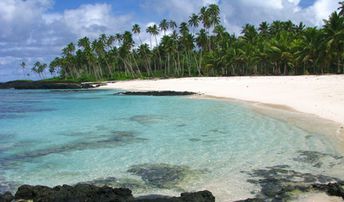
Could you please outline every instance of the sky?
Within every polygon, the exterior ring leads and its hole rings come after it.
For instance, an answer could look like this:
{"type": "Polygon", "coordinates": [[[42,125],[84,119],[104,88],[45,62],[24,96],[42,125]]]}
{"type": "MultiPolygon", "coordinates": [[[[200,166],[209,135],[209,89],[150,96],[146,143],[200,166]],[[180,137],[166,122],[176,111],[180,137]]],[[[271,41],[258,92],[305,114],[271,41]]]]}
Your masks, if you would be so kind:
{"type": "MultiPolygon", "coordinates": [[[[201,7],[214,3],[220,5],[222,22],[229,32],[239,34],[242,26],[247,23],[258,25],[261,21],[286,20],[291,20],[296,23],[303,22],[309,26],[322,26],[324,19],[337,9],[339,0],[0,0],[0,82],[17,79],[37,79],[32,72],[29,78],[27,74],[35,61],[39,61],[47,63],[60,54],[62,48],[69,42],[76,42],[78,38],[85,37],[96,38],[100,33],[113,34],[122,32],[131,29],[132,24],[138,23],[143,30],[153,23],[158,23],[162,18],[172,19],[178,22],[187,21],[189,16],[193,13],[197,13],[201,7]],[[24,61],[27,65],[27,70],[22,70],[19,64],[24,61]]],[[[145,42],[149,43],[149,35],[143,32],[141,37],[145,42]]]]}

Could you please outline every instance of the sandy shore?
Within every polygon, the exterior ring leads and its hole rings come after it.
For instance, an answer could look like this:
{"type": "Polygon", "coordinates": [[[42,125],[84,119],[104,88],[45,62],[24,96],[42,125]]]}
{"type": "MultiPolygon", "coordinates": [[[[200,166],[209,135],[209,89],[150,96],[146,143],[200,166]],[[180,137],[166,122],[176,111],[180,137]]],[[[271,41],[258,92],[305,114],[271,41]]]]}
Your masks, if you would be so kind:
{"type": "MultiPolygon", "coordinates": [[[[234,99],[258,103],[268,106],[285,110],[293,110],[307,114],[312,117],[328,120],[335,123],[336,127],[336,135],[340,137],[341,141],[344,141],[344,75],[328,75],[324,76],[289,76],[267,77],[213,77],[191,78],[172,79],[160,80],[141,80],[123,81],[110,83],[100,88],[105,89],[117,89],[143,91],[148,90],[190,91],[200,93],[209,96],[234,99]]],[[[302,123],[309,129],[315,128],[323,130],[327,130],[321,125],[307,120],[302,123]]],[[[289,121],[295,122],[295,116],[289,116],[289,121]]],[[[280,116],[276,113],[275,116],[280,116]]]]}
{"type": "Polygon", "coordinates": [[[108,89],[143,90],[160,90],[189,91],[196,92],[211,96],[236,99],[263,103],[268,104],[286,106],[301,112],[317,115],[317,116],[344,124],[344,75],[331,75],[329,76],[304,76],[272,77],[236,77],[196,78],[189,78],[158,80],[143,80],[123,81],[114,83],[110,83],[102,88],[108,89]]]}

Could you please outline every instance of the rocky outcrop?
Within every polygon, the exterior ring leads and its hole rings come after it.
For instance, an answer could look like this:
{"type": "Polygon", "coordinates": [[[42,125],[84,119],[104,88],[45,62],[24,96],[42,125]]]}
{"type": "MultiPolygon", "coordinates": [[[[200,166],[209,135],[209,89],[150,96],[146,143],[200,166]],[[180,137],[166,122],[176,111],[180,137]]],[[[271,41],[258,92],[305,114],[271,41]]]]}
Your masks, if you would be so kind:
{"type": "MultiPolygon", "coordinates": [[[[307,193],[312,193],[316,192],[325,193],[331,196],[342,197],[343,193],[344,181],[338,178],[333,177],[320,174],[305,173],[294,170],[288,165],[278,165],[274,166],[261,169],[254,169],[250,171],[240,171],[250,176],[246,181],[257,186],[261,189],[251,192],[256,196],[246,201],[291,201],[296,200],[298,196],[307,193]]],[[[306,159],[312,165],[318,164],[318,160],[316,160],[314,156],[328,158],[329,156],[324,154],[307,152],[306,157],[302,153],[302,158],[306,159]]],[[[330,159],[342,159],[339,157],[331,156],[330,159]]]]}
{"type": "Polygon", "coordinates": [[[12,202],[14,200],[14,196],[9,192],[7,192],[1,195],[0,193],[0,202],[12,202]]]}
{"type": "Polygon", "coordinates": [[[312,185],[312,188],[318,191],[324,192],[328,194],[330,196],[335,196],[342,197],[343,201],[344,199],[344,190],[343,185],[344,187],[344,182],[340,182],[342,183],[338,183],[320,184],[316,184],[312,185]]]}
{"type": "Polygon", "coordinates": [[[115,95],[124,95],[141,96],[186,96],[193,95],[197,94],[197,93],[185,91],[125,91],[127,92],[123,92],[115,93],[115,95]]]}
{"type": "Polygon", "coordinates": [[[152,197],[143,197],[135,199],[134,202],[215,202],[215,198],[210,191],[200,191],[199,192],[191,193],[183,193],[179,196],[181,197],[164,197],[160,196],[152,197]]]}
{"type": "MultiPolygon", "coordinates": [[[[261,197],[247,199],[238,201],[236,202],[256,202],[271,201],[269,200],[276,201],[288,201],[291,193],[313,193],[320,192],[325,193],[330,196],[341,197],[344,201],[344,188],[343,190],[344,183],[342,182],[339,182],[335,183],[320,184],[304,185],[291,185],[284,187],[283,187],[277,192],[271,191],[275,195],[272,197],[265,198],[267,197],[259,198],[261,197]]],[[[272,190],[277,187],[271,187],[273,189],[272,190]]]]}
{"type": "Polygon", "coordinates": [[[203,191],[192,193],[183,193],[178,197],[150,196],[144,197],[134,198],[130,189],[124,188],[113,188],[105,186],[103,187],[98,187],[93,185],[85,184],[78,184],[74,186],[65,185],[52,188],[44,186],[37,186],[23,185],[19,187],[17,192],[16,192],[15,196],[8,192],[0,196],[0,202],[23,201],[55,202],[65,201],[66,202],[81,202],[85,201],[92,202],[214,202],[215,198],[210,191],[203,191]]]}
{"type": "MultiPolygon", "coordinates": [[[[18,188],[18,190],[14,196],[9,192],[0,195],[0,202],[24,201],[55,202],[63,201],[68,202],[81,202],[85,201],[92,202],[170,202],[214,202],[215,198],[212,193],[206,190],[193,193],[183,193],[178,197],[174,197],[155,195],[142,196],[135,198],[132,194],[132,190],[125,188],[112,188],[107,186],[99,187],[88,184],[78,184],[74,186],[65,185],[52,188],[44,186],[37,186],[23,185],[18,188]]],[[[295,186],[289,187],[280,192],[292,192],[298,190],[298,193],[317,192],[323,192],[331,196],[335,196],[344,198],[344,194],[343,183],[330,183],[326,184],[315,184],[308,186],[303,186],[299,187],[295,186]]],[[[243,200],[239,202],[261,202],[266,201],[269,199],[256,197],[258,198],[251,198],[243,200]]],[[[276,201],[285,201],[282,197],[281,200],[276,201]]]]}
{"type": "Polygon", "coordinates": [[[93,88],[98,87],[105,84],[99,83],[93,83],[89,82],[85,83],[73,82],[53,81],[11,81],[4,83],[0,83],[0,89],[12,89],[10,88],[19,89],[74,89],[89,88],[93,88]]]}

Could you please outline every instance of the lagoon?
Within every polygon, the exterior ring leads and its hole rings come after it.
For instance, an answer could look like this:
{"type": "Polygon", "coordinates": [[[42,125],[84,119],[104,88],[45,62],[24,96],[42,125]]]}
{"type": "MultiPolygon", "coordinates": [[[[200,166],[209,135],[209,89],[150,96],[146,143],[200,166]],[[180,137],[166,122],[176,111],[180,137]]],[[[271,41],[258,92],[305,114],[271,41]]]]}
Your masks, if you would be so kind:
{"type": "Polygon", "coordinates": [[[286,178],[309,183],[330,181],[335,178],[344,179],[344,156],[333,144],[326,135],[310,132],[285,122],[256,112],[242,104],[212,99],[192,99],[184,97],[117,96],[113,95],[118,90],[0,90],[0,192],[15,191],[18,185],[24,184],[56,186],[62,184],[74,184],[82,182],[131,188],[135,195],[155,194],[176,195],[183,191],[195,191],[209,189],[219,201],[229,201],[243,199],[264,193],[264,186],[268,186],[257,179],[267,179],[271,174],[279,178],[286,178]]]}

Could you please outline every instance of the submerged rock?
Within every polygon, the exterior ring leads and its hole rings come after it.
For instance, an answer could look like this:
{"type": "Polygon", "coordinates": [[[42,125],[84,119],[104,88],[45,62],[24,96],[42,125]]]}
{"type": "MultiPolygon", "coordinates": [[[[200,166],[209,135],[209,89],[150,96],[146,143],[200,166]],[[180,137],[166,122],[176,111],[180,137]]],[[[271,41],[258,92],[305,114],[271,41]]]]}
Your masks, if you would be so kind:
{"type": "Polygon", "coordinates": [[[197,138],[190,138],[189,141],[194,142],[198,142],[202,140],[198,138],[197,138]]]}
{"type": "Polygon", "coordinates": [[[134,191],[138,191],[143,192],[148,190],[146,189],[150,188],[144,184],[144,182],[139,180],[127,178],[105,177],[107,178],[98,178],[94,180],[85,182],[85,183],[101,187],[102,186],[119,187],[126,188],[130,189],[134,191]]]}
{"type": "Polygon", "coordinates": [[[90,202],[214,202],[215,198],[210,191],[202,191],[194,193],[182,193],[180,197],[162,197],[158,196],[153,198],[140,197],[136,199],[134,198],[130,189],[122,188],[113,188],[105,186],[103,187],[99,187],[87,184],[77,184],[79,185],[71,186],[65,185],[52,188],[44,186],[36,186],[24,185],[20,187],[15,195],[15,200],[28,200],[44,202],[58,202],[62,201],[73,202],[81,202],[85,201],[90,202]]]}
{"type": "Polygon", "coordinates": [[[183,193],[179,196],[181,197],[166,197],[162,196],[146,197],[141,197],[135,200],[135,202],[215,202],[215,198],[212,194],[212,193],[206,190],[204,191],[203,191],[192,193],[183,193]]]}
{"type": "Polygon", "coordinates": [[[128,172],[141,177],[146,184],[151,187],[165,189],[173,189],[178,188],[179,184],[181,183],[189,177],[191,177],[196,174],[202,172],[195,170],[193,170],[186,166],[181,166],[165,164],[142,164],[140,165],[136,165],[129,168],[128,172]]]}
{"type": "Polygon", "coordinates": [[[155,115],[136,115],[129,118],[130,121],[136,122],[143,125],[147,125],[155,123],[161,120],[161,118],[155,115]]]}
{"type": "Polygon", "coordinates": [[[127,91],[125,92],[121,92],[113,94],[116,95],[125,95],[142,96],[186,96],[193,95],[197,94],[197,93],[185,91],[127,91]]]}
{"type": "MultiPolygon", "coordinates": [[[[18,184],[14,182],[7,181],[5,180],[0,176],[0,194],[3,193],[9,192],[15,190],[18,186],[18,184]]],[[[1,166],[0,169],[2,169],[1,166]]],[[[1,199],[0,201],[1,202],[1,199]]]]}
{"type": "Polygon", "coordinates": [[[252,199],[248,199],[247,201],[258,201],[262,200],[267,201],[275,200],[279,201],[283,201],[290,200],[295,198],[297,194],[302,193],[316,191],[326,192],[328,194],[332,196],[338,196],[342,197],[344,192],[342,186],[344,185],[343,181],[337,178],[332,177],[323,175],[315,175],[308,173],[303,173],[299,172],[289,169],[289,166],[283,165],[277,166],[269,167],[265,169],[258,169],[251,172],[245,172],[252,178],[246,181],[260,186],[261,190],[256,194],[256,198],[252,199]]]}
{"type": "Polygon", "coordinates": [[[102,135],[91,137],[86,138],[88,139],[82,138],[79,140],[62,145],[51,147],[44,149],[40,149],[22,153],[11,156],[4,159],[5,162],[18,161],[25,161],[44,156],[52,154],[56,154],[84,150],[91,149],[108,148],[112,148],[127,144],[135,143],[139,143],[148,140],[144,138],[137,137],[137,133],[132,131],[113,131],[106,135],[102,135]]]}
{"type": "Polygon", "coordinates": [[[297,161],[305,163],[310,164],[314,167],[319,168],[323,166],[324,162],[327,162],[328,166],[331,167],[342,164],[344,164],[344,157],[331,154],[324,153],[315,151],[299,151],[299,156],[293,159],[295,161],[297,161]]]}
{"type": "Polygon", "coordinates": [[[343,201],[344,199],[344,190],[343,185],[344,187],[344,182],[341,182],[339,183],[320,184],[316,184],[312,185],[312,188],[316,189],[316,190],[325,192],[330,196],[337,196],[342,197],[343,201]]]}

